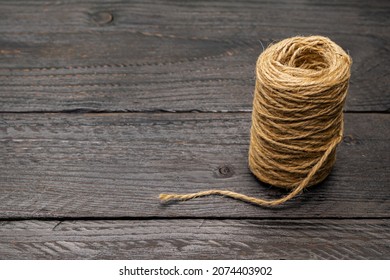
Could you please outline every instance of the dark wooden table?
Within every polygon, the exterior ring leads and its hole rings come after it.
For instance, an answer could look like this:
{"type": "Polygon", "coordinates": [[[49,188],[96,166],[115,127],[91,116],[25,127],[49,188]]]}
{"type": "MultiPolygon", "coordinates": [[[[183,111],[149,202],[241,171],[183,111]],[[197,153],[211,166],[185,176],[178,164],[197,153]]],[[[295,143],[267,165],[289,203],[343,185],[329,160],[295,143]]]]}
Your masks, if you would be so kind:
{"type": "Polygon", "coordinates": [[[390,58],[390,6],[388,1],[188,1],[10,1],[0,1],[0,259],[248,259],[390,259],[390,126],[389,64],[390,58]],[[267,209],[222,197],[208,197],[181,203],[161,205],[157,197],[162,192],[192,192],[214,188],[228,189],[263,198],[281,197],[286,192],[257,181],[247,168],[255,63],[264,46],[292,35],[326,35],[350,52],[354,62],[349,94],[345,109],[345,137],[338,149],[337,162],[332,173],[325,182],[306,191],[302,195],[280,207],[267,209]]]}

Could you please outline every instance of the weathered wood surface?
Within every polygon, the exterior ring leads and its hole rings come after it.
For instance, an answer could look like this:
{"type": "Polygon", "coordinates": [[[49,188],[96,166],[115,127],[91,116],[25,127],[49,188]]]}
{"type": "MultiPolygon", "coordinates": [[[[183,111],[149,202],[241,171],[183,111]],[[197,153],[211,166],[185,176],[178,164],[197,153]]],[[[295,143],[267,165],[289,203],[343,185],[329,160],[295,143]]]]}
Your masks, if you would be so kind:
{"type": "Polygon", "coordinates": [[[136,220],[62,221],[24,221],[2,222],[0,229],[0,259],[160,259],[322,259],[388,259],[390,255],[390,220],[234,220],[190,220],[136,220]]]}
{"type": "Polygon", "coordinates": [[[0,0],[0,259],[165,259],[390,259],[390,188],[390,125],[389,62],[390,58],[390,3],[386,1],[232,1],[100,1],[96,0],[44,1],[10,1],[0,0]],[[296,35],[322,34],[330,37],[350,53],[353,59],[351,86],[346,105],[345,139],[339,148],[335,168],[325,182],[304,192],[301,196],[276,209],[261,208],[222,197],[209,197],[182,203],[160,204],[157,197],[160,192],[190,192],[212,188],[226,188],[247,194],[272,199],[287,193],[257,181],[246,168],[255,62],[263,47],[274,41],[296,35]]]}
{"type": "Polygon", "coordinates": [[[192,192],[214,188],[228,189],[265,198],[275,198],[287,193],[258,182],[247,168],[247,156],[249,144],[250,113],[199,113],[123,114],[1,114],[0,137],[2,159],[0,169],[0,218],[53,217],[261,217],[390,217],[390,164],[389,145],[390,131],[388,114],[346,114],[346,128],[344,141],[338,150],[337,162],[329,178],[323,183],[306,191],[302,196],[287,203],[280,209],[264,209],[222,197],[209,197],[165,206],[160,204],[157,196],[162,192],[192,192]]]}
{"type": "Polygon", "coordinates": [[[349,97],[346,106],[346,111],[389,111],[390,105],[388,86],[390,73],[386,61],[390,61],[390,6],[388,1],[339,1],[335,2],[279,1],[160,1],[51,1],[0,1],[0,112],[72,111],[76,110],[99,111],[203,111],[207,112],[250,111],[254,84],[254,69],[256,60],[264,45],[276,40],[296,35],[320,34],[331,37],[352,55],[354,63],[349,97]]]}

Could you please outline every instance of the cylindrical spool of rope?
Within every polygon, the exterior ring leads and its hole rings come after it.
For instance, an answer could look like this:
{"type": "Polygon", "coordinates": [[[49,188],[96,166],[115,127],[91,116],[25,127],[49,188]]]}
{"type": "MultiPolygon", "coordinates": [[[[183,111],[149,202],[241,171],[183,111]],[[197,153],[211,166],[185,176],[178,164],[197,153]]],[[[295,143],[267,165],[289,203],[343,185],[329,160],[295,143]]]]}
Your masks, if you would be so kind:
{"type": "Polygon", "coordinates": [[[343,130],[343,107],[347,93],[350,75],[351,59],[344,50],[328,38],[320,36],[295,37],[284,40],[270,46],[259,56],[256,66],[256,83],[253,104],[251,134],[249,152],[249,167],[252,173],[260,180],[274,186],[286,188],[292,190],[289,194],[279,199],[269,200],[247,196],[242,194],[226,190],[210,190],[187,194],[160,194],[160,200],[187,200],[202,196],[217,194],[226,196],[263,206],[273,206],[278,205],[294,197],[307,187],[319,183],[328,176],[334,164],[337,144],[342,140],[343,130]]]}

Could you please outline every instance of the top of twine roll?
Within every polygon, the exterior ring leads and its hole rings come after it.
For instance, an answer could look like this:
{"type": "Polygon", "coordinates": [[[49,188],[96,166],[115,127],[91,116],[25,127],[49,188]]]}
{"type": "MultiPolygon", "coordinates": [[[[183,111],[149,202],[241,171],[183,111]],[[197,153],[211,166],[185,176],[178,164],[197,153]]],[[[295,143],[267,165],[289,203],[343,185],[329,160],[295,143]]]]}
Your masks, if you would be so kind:
{"type": "MultiPolygon", "coordinates": [[[[295,94],[301,94],[303,96],[319,98],[318,93],[323,94],[322,89],[344,83],[350,78],[350,66],[352,61],[349,55],[339,46],[328,38],[321,36],[310,36],[308,37],[294,37],[283,40],[275,44],[271,44],[268,48],[264,50],[257,60],[256,69],[257,78],[265,85],[271,84],[276,89],[284,93],[289,93],[293,89],[295,94]],[[301,89],[298,91],[295,90],[297,88],[301,89]]],[[[316,98],[312,100],[316,103],[316,98]]]]}
{"type": "Polygon", "coordinates": [[[187,200],[208,195],[221,195],[241,200],[262,206],[273,206],[281,204],[299,194],[304,188],[322,181],[330,172],[335,160],[335,148],[342,139],[343,127],[343,114],[342,110],[347,92],[352,60],[344,50],[328,38],[321,36],[311,36],[309,37],[292,37],[271,45],[260,55],[256,65],[256,85],[253,103],[251,135],[249,154],[249,167],[253,174],[262,181],[275,186],[291,189],[289,194],[279,199],[267,200],[246,195],[226,190],[210,190],[187,194],[160,194],[160,199],[164,201],[171,200],[187,200]]]}

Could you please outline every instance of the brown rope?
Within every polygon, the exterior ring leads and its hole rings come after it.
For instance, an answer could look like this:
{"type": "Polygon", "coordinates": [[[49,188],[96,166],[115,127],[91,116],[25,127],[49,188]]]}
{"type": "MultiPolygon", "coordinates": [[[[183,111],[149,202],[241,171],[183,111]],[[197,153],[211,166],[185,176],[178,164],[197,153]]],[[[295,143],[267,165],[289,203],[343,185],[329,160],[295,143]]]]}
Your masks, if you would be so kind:
{"type": "Polygon", "coordinates": [[[286,202],[302,192],[304,188],[319,183],[328,176],[334,164],[336,148],[343,136],[343,108],[348,88],[352,60],[340,47],[328,38],[319,36],[289,38],[268,47],[259,57],[256,67],[256,84],[253,103],[251,135],[249,153],[249,167],[252,172],[259,180],[275,186],[291,189],[289,194],[279,199],[271,200],[265,200],[225,190],[211,190],[188,194],[160,194],[160,199],[164,201],[173,200],[187,200],[202,196],[215,195],[221,195],[263,206],[274,206],[286,202]]]}

